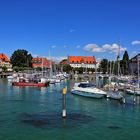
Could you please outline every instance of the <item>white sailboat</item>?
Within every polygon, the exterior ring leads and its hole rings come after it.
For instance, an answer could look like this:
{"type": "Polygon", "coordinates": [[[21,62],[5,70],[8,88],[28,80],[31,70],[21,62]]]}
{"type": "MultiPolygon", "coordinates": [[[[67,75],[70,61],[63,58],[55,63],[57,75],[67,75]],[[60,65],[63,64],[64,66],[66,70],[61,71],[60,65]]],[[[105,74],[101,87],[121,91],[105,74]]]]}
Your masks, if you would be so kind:
{"type": "Polygon", "coordinates": [[[50,62],[50,66],[49,79],[48,79],[50,82],[50,84],[60,83],[61,81],[62,80],[58,77],[54,75],[53,76],[52,63],[50,55],[50,51],[49,53],[50,60],[49,64],[50,62]]]}
{"type": "Polygon", "coordinates": [[[130,87],[130,89],[126,89],[126,93],[133,95],[139,95],[140,97],[140,67],[139,60],[140,62],[140,57],[138,54],[137,59],[137,63],[138,77],[138,81],[137,85],[133,86],[130,87]]]}
{"type": "MultiPolygon", "coordinates": [[[[117,89],[119,88],[115,87],[119,85],[118,79],[117,81],[118,82],[114,84],[114,90],[111,90],[110,86],[111,88],[111,81],[112,77],[111,74],[111,70],[110,71],[109,84],[109,91],[107,91],[107,98],[108,98],[116,100],[123,100],[124,99],[122,95],[122,92],[117,89]]],[[[118,78],[120,75],[120,60],[119,62],[120,55],[119,57],[120,53],[120,45],[119,47],[117,59],[118,67],[118,78]]],[[[111,68],[111,66],[109,67],[111,68]]]]}

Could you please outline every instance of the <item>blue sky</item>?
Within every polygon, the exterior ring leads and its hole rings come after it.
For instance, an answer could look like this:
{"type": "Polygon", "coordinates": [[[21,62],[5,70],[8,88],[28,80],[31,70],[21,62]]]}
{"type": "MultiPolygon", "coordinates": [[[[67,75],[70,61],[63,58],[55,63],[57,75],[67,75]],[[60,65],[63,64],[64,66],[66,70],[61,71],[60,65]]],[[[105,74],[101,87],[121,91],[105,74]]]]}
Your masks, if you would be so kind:
{"type": "Polygon", "coordinates": [[[10,57],[14,50],[19,49],[25,49],[29,51],[34,56],[49,56],[49,49],[51,52],[51,56],[59,59],[65,57],[69,55],[92,55],[98,58],[102,58],[115,59],[118,48],[118,44],[122,45],[121,46],[121,54],[123,54],[124,49],[128,51],[130,57],[131,57],[140,52],[140,7],[140,0],[1,0],[0,3],[0,52],[6,53],[10,57]]]}

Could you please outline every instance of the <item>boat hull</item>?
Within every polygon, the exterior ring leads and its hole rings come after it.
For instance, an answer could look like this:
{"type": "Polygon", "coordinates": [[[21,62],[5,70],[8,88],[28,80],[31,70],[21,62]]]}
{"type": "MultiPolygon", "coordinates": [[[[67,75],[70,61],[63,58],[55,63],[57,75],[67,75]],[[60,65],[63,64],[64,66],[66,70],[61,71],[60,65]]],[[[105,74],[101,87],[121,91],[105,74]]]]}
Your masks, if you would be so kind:
{"type": "Polygon", "coordinates": [[[72,90],[71,93],[77,95],[83,96],[85,97],[98,98],[102,98],[106,96],[104,94],[94,93],[87,92],[75,90],[72,90]]]}
{"type": "Polygon", "coordinates": [[[140,96],[140,91],[135,91],[135,92],[132,90],[128,90],[130,89],[126,90],[126,93],[130,95],[133,95],[140,96]]]}
{"type": "Polygon", "coordinates": [[[107,98],[113,99],[116,100],[122,100],[123,98],[123,96],[119,93],[121,92],[115,91],[109,91],[107,94],[107,98]]]}
{"type": "Polygon", "coordinates": [[[45,83],[31,83],[33,82],[28,83],[24,82],[13,82],[12,85],[15,86],[27,86],[40,87],[44,87],[49,85],[49,82],[45,83]]]}

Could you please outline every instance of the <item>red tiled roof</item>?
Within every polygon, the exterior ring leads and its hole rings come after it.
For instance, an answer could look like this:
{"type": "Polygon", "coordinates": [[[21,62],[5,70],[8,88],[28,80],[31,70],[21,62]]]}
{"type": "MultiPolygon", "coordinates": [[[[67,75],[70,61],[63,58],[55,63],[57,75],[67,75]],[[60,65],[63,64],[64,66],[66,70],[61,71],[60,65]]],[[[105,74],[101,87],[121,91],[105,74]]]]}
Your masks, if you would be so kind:
{"type": "Polygon", "coordinates": [[[68,64],[68,60],[66,59],[62,60],[60,63],[61,65],[65,65],[68,64]]]}
{"type": "Polygon", "coordinates": [[[8,56],[2,53],[0,55],[0,60],[3,61],[10,62],[9,58],[7,57],[8,56]]]}
{"type": "Polygon", "coordinates": [[[70,64],[74,63],[79,64],[83,63],[86,64],[96,64],[96,61],[94,56],[69,56],[69,62],[70,64]]]}

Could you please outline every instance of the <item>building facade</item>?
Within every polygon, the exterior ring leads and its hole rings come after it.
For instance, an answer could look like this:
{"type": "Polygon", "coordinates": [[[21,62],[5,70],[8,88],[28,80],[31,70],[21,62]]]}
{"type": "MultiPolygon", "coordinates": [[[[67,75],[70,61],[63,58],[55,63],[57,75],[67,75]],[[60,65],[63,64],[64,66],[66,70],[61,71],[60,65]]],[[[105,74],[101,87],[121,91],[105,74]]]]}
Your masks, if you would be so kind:
{"type": "Polygon", "coordinates": [[[72,66],[70,67],[77,68],[81,68],[79,67],[88,68],[95,68],[96,66],[96,60],[94,56],[69,56],[68,59],[68,63],[72,66]]]}
{"type": "Polygon", "coordinates": [[[140,53],[138,54],[129,60],[129,70],[130,74],[137,74],[138,72],[138,62],[139,64],[139,72],[140,70],[140,53]]]}
{"type": "Polygon", "coordinates": [[[8,58],[6,54],[1,53],[0,56],[0,67],[1,71],[3,66],[4,68],[4,65],[7,69],[7,71],[12,71],[12,64],[10,63],[10,59],[8,58]]]}
{"type": "Polygon", "coordinates": [[[50,68],[50,62],[47,58],[35,57],[37,58],[33,58],[32,61],[32,67],[34,68],[41,67],[46,68],[50,68]]]}

